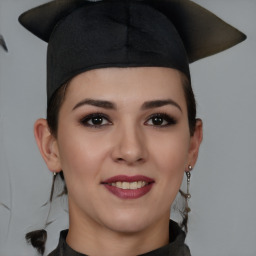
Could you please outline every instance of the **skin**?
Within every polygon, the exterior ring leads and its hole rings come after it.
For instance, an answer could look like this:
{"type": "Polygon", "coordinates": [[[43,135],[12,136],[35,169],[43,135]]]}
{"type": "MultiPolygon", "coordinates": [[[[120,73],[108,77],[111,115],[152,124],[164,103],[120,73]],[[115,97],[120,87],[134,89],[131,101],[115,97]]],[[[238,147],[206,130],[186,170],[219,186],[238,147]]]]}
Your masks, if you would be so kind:
{"type": "Polygon", "coordinates": [[[57,138],[50,134],[46,119],[39,119],[35,124],[35,136],[41,153],[49,169],[55,172],[63,170],[68,190],[70,225],[67,242],[75,251],[95,256],[104,255],[119,255],[128,256],[142,254],[160,247],[168,243],[168,225],[171,205],[179,190],[184,174],[188,169],[188,165],[195,166],[202,137],[202,122],[197,119],[195,133],[190,137],[186,103],[182,86],[180,72],[171,68],[150,67],[140,68],[110,68],[93,70],[81,74],[72,79],[68,87],[59,115],[57,138]],[[129,176],[142,175],[152,178],[155,182],[150,191],[145,195],[136,199],[122,199],[109,192],[101,182],[109,178],[120,174],[129,176]],[[114,109],[105,108],[81,103],[86,99],[101,100],[110,102],[115,105],[114,109]],[[93,113],[100,113],[106,116],[100,126],[93,126],[92,120],[84,118],[93,113]],[[145,102],[151,102],[158,100],[172,100],[171,104],[166,104],[162,106],[149,106],[145,109],[145,102]],[[152,120],[152,115],[163,114],[168,114],[172,121],[162,116],[163,122],[157,125],[152,120]]]}

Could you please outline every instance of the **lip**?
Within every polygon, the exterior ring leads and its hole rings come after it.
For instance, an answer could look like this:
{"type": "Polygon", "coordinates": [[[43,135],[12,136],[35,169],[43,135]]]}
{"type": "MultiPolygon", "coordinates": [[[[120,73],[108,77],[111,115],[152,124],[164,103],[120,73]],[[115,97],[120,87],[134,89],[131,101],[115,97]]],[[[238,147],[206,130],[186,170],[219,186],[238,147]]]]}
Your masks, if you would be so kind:
{"type": "Polygon", "coordinates": [[[121,175],[117,175],[119,176],[115,176],[107,179],[102,182],[102,184],[107,183],[112,183],[120,181],[123,182],[129,182],[144,181],[149,183],[153,183],[154,181],[153,179],[146,176],[140,175],[131,176],[121,175]]]}
{"type": "Polygon", "coordinates": [[[107,179],[100,183],[105,186],[107,190],[116,196],[122,199],[136,199],[141,197],[148,193],[151,189],[154,184],[154,180],[148,177],[140,175],[133,176],[119,175],[107,179]],[[135,189],[123,189],[113,186],[110,185],[110,183],[114,183],[119,181],[122,182],[129,182],[144,181],[148,183],[150,183],[149,184],[141,188],[135,189]]]}

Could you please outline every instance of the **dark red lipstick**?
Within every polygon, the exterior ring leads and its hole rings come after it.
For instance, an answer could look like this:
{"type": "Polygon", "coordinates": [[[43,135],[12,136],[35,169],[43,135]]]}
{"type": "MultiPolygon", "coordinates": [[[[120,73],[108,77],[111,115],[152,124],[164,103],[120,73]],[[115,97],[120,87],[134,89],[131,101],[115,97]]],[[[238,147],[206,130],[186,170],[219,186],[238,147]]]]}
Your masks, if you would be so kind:
{"type": "Polygon", "coordinates": [[[122,199],[135,199],[143,196],[148,193],[151,189],[154,183],[154,180],[148,177],[140,175],[133,176],[119,175],[107,179],[102,182],[101,184],[102,184],[113,194],[122,199]]]}

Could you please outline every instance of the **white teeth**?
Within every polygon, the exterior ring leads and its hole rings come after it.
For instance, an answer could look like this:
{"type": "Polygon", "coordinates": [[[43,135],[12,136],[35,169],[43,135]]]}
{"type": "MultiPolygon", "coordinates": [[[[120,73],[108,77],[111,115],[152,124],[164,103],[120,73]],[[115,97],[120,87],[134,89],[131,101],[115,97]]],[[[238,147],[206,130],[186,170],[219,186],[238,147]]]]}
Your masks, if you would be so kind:
{"type": "Polygon", "coordinates": [[[141,188],[147,185],[148,183],[146,181],[142,181],[128,182],[123,182],[119,181],[114,183],[108,184],[110,185],[118,188],[125,189],[135,190],[136,189],[141,188]]]}
{"type": "Polygon", "coordinates": [[[122,185],[122,189],[129,189],[130,187],[129,183],[127,182],[123,182],[122,185]]]}
{"type": "Polygon", "coordinates": [[[138,183],[136,182],[131,182],[129,188],[132,189],[137,189],[138,187],[138,183]]]}
{"type": "Polygon", "coordinates": [[[122,188],[122,182],[118,181],[120,182],[113,183],[116,184],[116,187],[121,188],[122,188]]]}

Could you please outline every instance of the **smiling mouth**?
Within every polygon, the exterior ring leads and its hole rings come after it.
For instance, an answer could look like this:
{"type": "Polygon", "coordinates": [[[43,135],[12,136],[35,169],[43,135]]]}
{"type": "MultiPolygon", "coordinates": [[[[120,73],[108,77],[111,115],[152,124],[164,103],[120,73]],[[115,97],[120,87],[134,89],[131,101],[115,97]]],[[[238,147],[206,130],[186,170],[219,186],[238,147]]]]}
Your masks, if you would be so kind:
{"type": "Polygon", "coordinates": [[[154,180],[148,177],[139,175],[135,176],[130,176],[120,175],[108,179],[102,182],[101,184],[105,186],[109,192],[122,199],[135,199],[143,196],[149,192],[155,182],[154,180]]]}
{"type": "Polygon", "coordinates": [[[122,189],[134,190],[145,187],[146,186],[150,183],[149,182],[143,181],[127,182],[123,182],[119,181],[117,182],[111,183],[107,183],[108,185],[122,189]]]}

